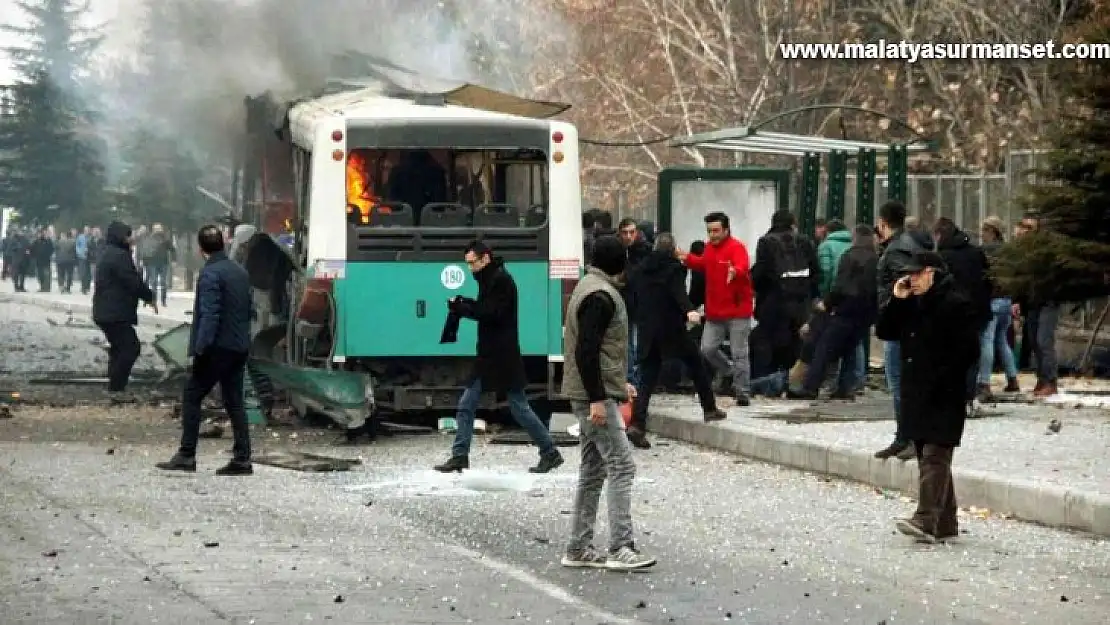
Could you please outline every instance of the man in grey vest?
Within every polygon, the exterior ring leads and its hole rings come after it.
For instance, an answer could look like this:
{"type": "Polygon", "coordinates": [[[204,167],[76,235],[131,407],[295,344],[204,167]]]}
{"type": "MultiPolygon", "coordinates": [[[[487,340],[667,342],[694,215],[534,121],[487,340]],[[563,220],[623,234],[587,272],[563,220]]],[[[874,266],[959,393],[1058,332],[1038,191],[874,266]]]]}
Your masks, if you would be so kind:
{"type": "Polygon", "coordinates": [[[635,467],[618,404],[635,397],[636,391],[627,378],[629,320],[621,290],[627,258],[624,247],[616,236],[603,236],[596,239],[587,272],[572,293],[565,315],[563,395],[569,399],[581,431],[581,464],[574,506],[572,534],[561,564],[575,568],[603,568],[619,570],[643,569],[655,565],[655,559],[639,553],[634,543],[631,504],[635,467]],[[592,543],[602,486],[608,478],[607,503],[610,525],[609,549],[606,553],[596,550],[592,543]]]}

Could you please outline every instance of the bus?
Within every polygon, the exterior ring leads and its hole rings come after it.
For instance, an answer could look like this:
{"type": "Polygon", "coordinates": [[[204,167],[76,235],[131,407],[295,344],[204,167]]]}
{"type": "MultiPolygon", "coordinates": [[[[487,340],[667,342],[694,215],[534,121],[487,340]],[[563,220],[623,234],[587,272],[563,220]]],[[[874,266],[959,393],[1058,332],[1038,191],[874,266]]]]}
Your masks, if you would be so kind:
{"type": "MultiPolygon", "coordinates": [[[[520,343],[528,374],[527,393],[543,418],[548,418],[561,383],[564,310],[584,264],[577,129],[572,124],[544,117],[528,117],[510,111],[553,110],[543,104],[477,88],[484,106],[460,104],[458,94],[386,93],[379,87],[362,86],[292,102],[275,116],[272,96],[247,100],[248,120],[278,119],[277,126],[255,134],[253,156],[243,167],[242,192],[258,226],[270,235],[292,231],[292,256],[305,277],[289,292],[288,339],[284,358],[293,365],[366,373],[372,382],[373,406],[394,416],[453,408],[468,380],[475,354],[476,324],[464,321],[455,343],[440,343],[449,298],[458,295],[476,297],[477,285],[462,261],[466,244],[480,239],[502,258],[518,286],[520,343]]],[[[482,408],[500,408],[502,399],[488,392],[482,408]]],[[[353,428],[358,419],[331,415],[353,428]]]]}

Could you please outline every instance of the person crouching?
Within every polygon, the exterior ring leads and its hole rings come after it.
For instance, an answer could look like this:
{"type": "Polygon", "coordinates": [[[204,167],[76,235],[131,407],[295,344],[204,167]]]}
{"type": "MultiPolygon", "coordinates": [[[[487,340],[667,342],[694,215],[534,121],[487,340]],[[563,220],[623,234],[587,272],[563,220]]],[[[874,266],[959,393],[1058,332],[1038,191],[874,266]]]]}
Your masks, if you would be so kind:
{"type": "Polygon", "coordinates": [[[618,404],[635,397],[636,391],[626,379],[627,370],[629,319],[620,289],[626,264],[625,248],[615,236],[602,236],[595,241],[590,266],[570,296],[565,318],[563,396],[569,399],[581,431],[581,462],[575,499],[571,535],[562,563],[566,567],[629,570],[646,568],[655,564],[655,559],[639,553],[634,543],[631,505],[635,466],[618,404]],[[606,480],[610,533],[608,554],[599,552],[591,545],[602,487],[606,480]]]}
{"type": "Polygon", "coordinates": [[[890,300],[881,306],[875,332],[881,340],[901,342],[902,414],[906,436],[915,446],[919,469],[919,504],[912,518],[896,521],[897,531],[923,542],[943,541],[958,536],[957,505],[951,470],[954,449],[960,445],[966,418],[965,392],[967,372],[978,355],[979,312],[970,294],[959,288],[937,252],[914,251],[902,269],[903,275],[894,283],[890,300]]]}

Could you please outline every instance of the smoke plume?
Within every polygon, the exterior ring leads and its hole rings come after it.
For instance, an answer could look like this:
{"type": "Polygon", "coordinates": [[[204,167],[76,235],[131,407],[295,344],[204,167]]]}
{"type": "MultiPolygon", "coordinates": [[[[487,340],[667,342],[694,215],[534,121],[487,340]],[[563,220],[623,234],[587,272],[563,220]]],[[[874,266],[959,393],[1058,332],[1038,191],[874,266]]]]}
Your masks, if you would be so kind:
{"type": "MultiPolygon", "coordinates": [[[[350,51],[374,55],[420,73],[502,89],[530,96],[532,77],[550,66],[552,57],[564,64],[573,56],[573,33],[547,0],[120,0],[120,16],[142,27],[124,68],[96,95],[107,114],[104,125],[116,134],[140,126],[180,142],[184,150],[225,161],[242,131],[243,97],[268,91],[291,96],[318,89],[332,76],[333,57],[350,51]]],[[[109,155],[109,171],[117,173],[121,168],[118,159],[109,155]]]]}

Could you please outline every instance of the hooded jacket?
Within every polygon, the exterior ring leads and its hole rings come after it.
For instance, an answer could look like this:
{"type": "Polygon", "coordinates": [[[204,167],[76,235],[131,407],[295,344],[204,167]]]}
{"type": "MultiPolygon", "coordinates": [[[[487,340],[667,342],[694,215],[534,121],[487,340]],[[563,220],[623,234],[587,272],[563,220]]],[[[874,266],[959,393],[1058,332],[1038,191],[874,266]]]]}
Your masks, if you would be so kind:
{"type": "Polygon", "coordinates": [[[707,243],[703,255],[688,254],[686,258],[686,266],[692,270],[705,274],[705,316],[708,321],[722,321],[739,318],[752,318],[754,306],[750,259],[747,249],[742,242],[731,236],[717,244],[707,243]],[[735,278],[730,282],[728,278],[730,267],[736,270],[735,278]]]}
{"type": "Polygon", "coordinates": [[[131,233],[131,228],[120,222],[112,222],[106,230],[103,248],[98,259],[93,298],[93,321],[98,324],[124,323],[138,325],[137,307],[140,300],[150,304],[154,299],[153,294],[136,269],[131,252],[131,247],[127,240],[131,233]]]}
{"type": "Polygon", "coordinates": [[[958,230],[951,236],[937,240],[937,251],[944,260],[950,274],[956,285],[967,293],[974,307],[980,324],[985,324],[990,318],[990,303],[992,288],[988,272],[988,260],[983,250],[973,244],[965,232],[958,230]]]}
{"type": "Polygon", "coordinates": [[[638,333],[637,339],[642,353],[646,353],[650,346],[657,342],[664,347],[686,337],[686,314],[695,309],[686,291],[687,270],[674,255],[663,251],[652,251],[630,275],[629,284],[634,291],[636,300],[640,305],[632,317],[638,333]]]}
{"type": "Polygon", "coordinates": [[[827,296],[837,280],[837,272],[841,257],[847,252],[852,245],[852,232],[846,229],[831,232],[817,247],[819,273],[818,286],[821,297],[827,296]]]}

